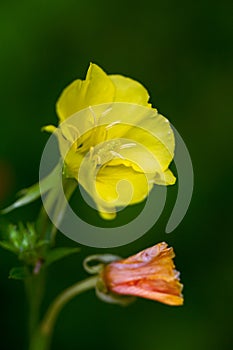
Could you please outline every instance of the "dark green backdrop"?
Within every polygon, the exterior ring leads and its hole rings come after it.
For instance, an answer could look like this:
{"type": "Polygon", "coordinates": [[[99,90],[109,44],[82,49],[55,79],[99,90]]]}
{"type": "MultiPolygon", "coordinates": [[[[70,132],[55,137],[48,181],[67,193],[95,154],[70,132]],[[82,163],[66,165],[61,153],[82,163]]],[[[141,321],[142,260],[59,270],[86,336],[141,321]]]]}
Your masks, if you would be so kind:
{"type": "MultiPolygon", "coordinates": [[[[155,0],[138,2],[129,0],[110,2],[105,0],[1,1],[0,10],[1,53],[0,58],[1,81],[1,99],[0,198],[2,206],[8,204],[14,197],[15,192],[37,181],[40,156],[48,136],[40,132],[40,127],[48,123],[57,123],[54,107],[57,98],[64,87],[75,78],[84,76],[90,61],[97,63],[109,73],[119,73],[140,80],[149,89],[152,102],[176,127],[188,146],[193,162],[195,177],[195,187],[192,202],[186,217],[176,230],[168,235],[163,232],[175,199],[176,188],[169,189],[168,202],[162,216],[153,229],[139,240],[131,244],[111,251],[126,256],[164,239],[174,247],[177,254],[176,262],[184,284],[185,303],[183,307],[170,307],[154,302],[141,299],[127,309],[102,303],[90,292],[74,300],[64,309],[57,322],[52,349],[151,350],[231,350],[231,345],[233,283],[232,278],[232,195],[230,191],[232,179],[231,153],[232,147],[232,134],[230,130],[233,106],[232,89],[232,9],[231,1],[174,1],[155,0]]],[[[23,288],[20,282],[7,279],[9,269],[17,263],[15,257],[1,249],[0,286],[1,334],[0,349],[25,349],[26,305],[23,288]]],[[[93,248],[83,247],[81,254],[60,262],[50,270],[45,306],[62,288],[86,276],[81,267],[81,260],[88,254],[96,252],[93,248]]],[[[8,216],[11,221],[34,219],[40,204],[36,203],[8,216]]],[[[59,236],[59,244],[74,245],[68,238],[59,236]]]]}

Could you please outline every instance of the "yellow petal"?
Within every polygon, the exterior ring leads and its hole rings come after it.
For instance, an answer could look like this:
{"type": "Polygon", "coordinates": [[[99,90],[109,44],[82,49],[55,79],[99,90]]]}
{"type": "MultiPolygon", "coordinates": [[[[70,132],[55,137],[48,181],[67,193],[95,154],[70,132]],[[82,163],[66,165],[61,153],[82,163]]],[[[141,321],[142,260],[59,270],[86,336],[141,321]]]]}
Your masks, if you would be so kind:
{"type": "MultiPolygon", "coordinates": [[[[124,103],[116,103],[107,109],[102,105],[102,109],[106,109],[102,114],[101,119],[100,119],[102,124],[106,124],[106,140],[123,138],[128,139],[128,143],[135,142],[142,145],[153,154],[158,163],[160,168],[164,171],[167,169],[174,155],[175,144],[173,131],[168,120],[158,113],[156,109],[148,108],[134,104],[122,102],[124,103]]],[[[97,115],[101,115],[99,108],[95,107],[94,109],[97,115]]],[[[133,147],[130,152],[134,153],[133,147]]],[[[98,122],[99,118],[96,118],[98,122]]]]}
{"type": "Polygon", "coordinates": [[[162,173],[156,173],[155,177],[154,178],[154,183],[158,185],[171,185],[175,184],[176,180],[176,179],[172,172],[169,169],[162,173]]]}
{"type": "Polygon", "coordinates": [[[112,220],[116,218],[116,212],[114,208],[112,208],[112,212],[107,212],[103,210],[105,209],[100,207],[102,206],[99,206],[99,215],[105,220],[112,220]]]}
{"type": "Polygon", "coordinates": [[[42,126],[41,131],[44,131],[49,133],[53,133],[57,128],[53,125],[47,125],[43,127],[42,126]]]}
{"type": "Polygon", "coordinates": [[[106,206],[123,206],[140,202],[144,200],[147,196],[153,184],[148,184],[148,179],[145,174],[134,171],[131,167],[127,167],[123,165],[118,166],[106,166],[101,168],[98,173],[96,181],[96,189],[100,197],[106,202],[106,206]]]}
{"type": "Polygon", "coordinates": [[[78,79],[71,83],[62,93],[59,99],[56,106],[57,113],[61,122],[75,113],[89,106],[99,104],[111,102],[114,100],[115,94],[115,88],[113,83],[109,77],[101,68],[96,65],[91,63],[88,70],[86,77],[84,81],[78,79]]]}
{"type": "Polygon", "coordinates": [[[120,123],[111,128],[107,129],[107,140],[116,139],[125,139],[126,148],[118,151],[123,158],[130,159],[137,164],[143,164],[143,169],[147,172],[160,171],[166,171],[174,156],[175,141],[173,132],[169,123],[166,118],[158,114],[147,120],[143,120],[134,126],[126,125],[120,123]],[[134,143],[136,147],[132,147],[134,143]],[[127,149],[127,143],[129,146],[127,149]]]}
{"type": "MultiPolygon", "coordinates": [[[[130,139],[142,145],[149,151],[153,154],[161,170],[165,171],[168,167],[173,158],[174,154],[175,143],[174,139],[174,135],[168,120],[159,114],[158,114],[152,118],[145,119],[135,127],[131,128],[127,132],[124,136],[126,139],[130,139]]],[[[138,154],[138,162],[140,158],[140,154],[138,154]]],[[[143,162],[142,158],[139,162],[143,162]]]]}
{"type": "Polygon", "coordinates": [[[113,82],[116,89],[115,102],[125,102],[139,104],[145,106],[149,106],[148,102],[149,98],[149,95],[147,91],[143,86],[143,85],[136,81],[132,79],[119,75],[111,75],[109,76],[112,81],[113,82]]]}
{"type": "Polygon", "coordinates": [[[129,166],[119,165],[121,166],[107,166],[102,168],[99,172],[96,179],[96,189],[98,194],[95,198],[96,204],[100,215],[103,219],[108,220],[113,220],[116,216],[116,207],[125,207],[130,204],[134,204],[138,203],[142,201],[147,197],[149,192],[152,187],[152,181],[150,184],[148,179],[145,174],[136,172],[129,166]]]}

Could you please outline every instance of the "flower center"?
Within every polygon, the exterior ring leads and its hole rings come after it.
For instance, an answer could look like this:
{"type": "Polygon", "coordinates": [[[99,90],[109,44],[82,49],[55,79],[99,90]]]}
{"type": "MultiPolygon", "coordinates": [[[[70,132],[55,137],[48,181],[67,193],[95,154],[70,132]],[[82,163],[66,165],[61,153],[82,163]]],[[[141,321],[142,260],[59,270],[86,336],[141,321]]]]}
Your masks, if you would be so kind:
{"type": "Polygon", "coordinates": [[[121,144],[120,140],[115,139],[115,140],[106,141],[94,147],[90,147],[90,158],[95,162],[95,166],[99,167],[103,165],[111,160],[115,158],[119,158],[124,159],[120,153],[119,152],[121,144]]]}

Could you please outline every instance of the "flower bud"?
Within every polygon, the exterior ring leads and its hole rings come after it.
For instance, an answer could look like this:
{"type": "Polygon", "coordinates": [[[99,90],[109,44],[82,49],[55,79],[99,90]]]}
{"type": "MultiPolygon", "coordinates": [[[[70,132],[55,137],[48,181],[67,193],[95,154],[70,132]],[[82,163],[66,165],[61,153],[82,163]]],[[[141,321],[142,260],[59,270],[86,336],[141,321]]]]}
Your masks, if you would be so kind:
{"type": "Polygon", "coordinates": [[[168,248],[166,243],[164,242],[156,245],[126,259],[114,261],[104,267],[101,274],[102,280],[106,289],[107,293],[111,293],[118,296],[123,295],[133,296],[145,298],[158,301],[170,305],[183,305],[183,297],[181,293],[183,287],[179,280],[179,273],[174,269],[175,267],[172,259],[175,256],[172,248],[168,248]]]}

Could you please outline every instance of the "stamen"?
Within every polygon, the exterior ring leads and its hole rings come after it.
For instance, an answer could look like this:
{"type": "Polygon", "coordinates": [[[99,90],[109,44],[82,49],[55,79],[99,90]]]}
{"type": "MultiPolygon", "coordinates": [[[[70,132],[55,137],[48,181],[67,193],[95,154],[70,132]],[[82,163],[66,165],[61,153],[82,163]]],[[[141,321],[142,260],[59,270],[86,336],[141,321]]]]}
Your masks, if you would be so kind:
{"type": "Polygon", "coordinates": [[[88,107],[93,117],[94,121],[94,125],[96,126],[97,124],[97,117],[92,107],[90,106],[88,107]]]}
{"type": "Polygon", "coordinates": [[[118,157],[122,159],[124,159],[124,157],[117,152],[116,152],[112,150],[109,152],[114,156],[118,157]]]}
{"type": "Polygon", "coordinates": [[[138,145],[135,143],[127,143],[129,144],[124,144],[119,147],[121,149],[130,148],[138,145]]]}
{"type": "Polygon", "coordinates": [[[112,127],[117,124],[121,123],[119,120],[114,122],[113,122],[105,127],[107,128],[105,129],[108,129],[112,127]]]}
{"type": "Polygon", "coordinates": [[[102,113],[101,117],[103,117],[107,115],[112,109],[112,107],[110,107],[102,113]]]}

